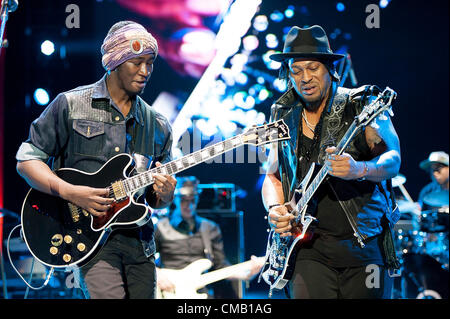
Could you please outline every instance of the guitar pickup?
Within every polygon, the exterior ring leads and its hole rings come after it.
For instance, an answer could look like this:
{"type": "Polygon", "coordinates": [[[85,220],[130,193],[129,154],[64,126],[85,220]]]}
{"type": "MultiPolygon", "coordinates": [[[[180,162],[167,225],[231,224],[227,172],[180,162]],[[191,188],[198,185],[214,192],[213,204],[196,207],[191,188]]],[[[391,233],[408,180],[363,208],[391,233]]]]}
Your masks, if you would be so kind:
{"type": "Polygon", "coordinates": [[[120,201],[127,198],[128,197],[123,183],[121,182],[123,181],[117,181],[113,183],[112,182],[111,188],[113,192],[114,197],[116,201],[120,201]]]}

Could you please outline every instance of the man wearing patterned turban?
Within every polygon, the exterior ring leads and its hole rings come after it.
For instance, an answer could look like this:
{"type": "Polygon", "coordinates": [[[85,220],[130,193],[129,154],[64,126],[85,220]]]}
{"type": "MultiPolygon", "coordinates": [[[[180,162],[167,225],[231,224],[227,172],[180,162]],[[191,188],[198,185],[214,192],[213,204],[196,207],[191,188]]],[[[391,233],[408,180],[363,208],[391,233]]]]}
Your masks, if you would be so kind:
{"type": "MultiPolygon", "coordinates": [[[[151,159],[156,159],[156,165],[170,161],[172,139],[170,126],[166,119],[139,97],[150,78],[158,51],[157,41],[144,27],[131,21],[121,21],[111,27],[101,47],[103,65],[107,73],[98,82],[59,94],[31,125],[28,139],[21,145],[16,155],[18,172],[35,190],[59,197],[74,204],[90,214],[89,218],[100,219],[110,213],[114,200],[109,193],[109,188],[98,188],[73,184],[58,177],[51,169],[72,168],[88,173],[99,171],[106,162],[120,153],[127,153],[133,156],[136,164],[136,172],[147,170],[151,159]]],[[[151,222],[143,226],[126,229],[114,229],[98,253],[80,268],[86,294],[92,298],[154,298],[155,276],[153,226],[151,222]]],[[[153,184],[145,188],[140,198],[153,208],[163,208],[172,202],[176,181],[171,175],[155,174],[153,184]]],[[[65,261],[71,266],[71,259],[66,256],[65,261]]]]}

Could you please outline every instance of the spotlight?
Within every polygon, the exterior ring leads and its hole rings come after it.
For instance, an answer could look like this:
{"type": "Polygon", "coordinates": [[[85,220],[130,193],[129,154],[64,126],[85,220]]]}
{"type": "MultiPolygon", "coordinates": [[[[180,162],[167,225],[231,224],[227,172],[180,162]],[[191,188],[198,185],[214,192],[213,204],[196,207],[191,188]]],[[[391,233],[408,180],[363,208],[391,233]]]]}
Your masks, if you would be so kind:
{"type": "Polygon", "coordinates": [[[379,2],[379,6],[382,8],[388,7],[386,6],[389,4],[390,0],[380,0],[379,2]]]}
{"type": "Polygon", "coordinates": [[[338,2],[340,3],[337,3],[336,7],[337,11],[342,12],[345,10],[345,6],[342,2],[338,2]]]}
{"type": "Polygon", "coordinates": [[[35,90],[34,94],[34,98],[37,104],[42,105],[42,106],[48,104],[49,102],[49,95],[46,90],[42,89],[43,88],[39,88],[35,90]]]}
{"type": "Polygon", "coordinates": [[[254,50],[258,47],[259,43],[259,42],[258,38],[254,35],[249,35],[243,38],[243,45],[246,51],[252,51],[254,50]]]}
{"type": "Polygon", "coordinates": [[[41,45],[41,52],[46,55],[48,56],[54,53],[55,49],[54,43],[48,40],[45,40],[41,45]]]}
{"type": "Polygon", "coordinates": [[[269,24],[267,16],[263,15],[259,15],[255,17],[253,24],[253,26],[257,31],[262,32],[266,30],[269,24]]]}
{"type": "Polygon", "coordinates": [[[275,11],[274,12],[270,14],[270,19],[274,21],[275,22],[281,22],[283,20],[284,16],[280,11],[277,10],[275,11]]]}
{"type": "Polygon", "coordinates": [[[277,47],[279,43],[278,44],[278,40],[275,34],[270,33],[268,34],[267,34],[265,38],[266,40],[266,46],[269,48],[273,49],[277,47]]]}
{"type": "Polygon", "coordinates": [[[290,6],[285,10],[284,14],[286,17],[287,18],[292,18],[294,15],[294,6],[290,5],[292,6],[290,6]]]}

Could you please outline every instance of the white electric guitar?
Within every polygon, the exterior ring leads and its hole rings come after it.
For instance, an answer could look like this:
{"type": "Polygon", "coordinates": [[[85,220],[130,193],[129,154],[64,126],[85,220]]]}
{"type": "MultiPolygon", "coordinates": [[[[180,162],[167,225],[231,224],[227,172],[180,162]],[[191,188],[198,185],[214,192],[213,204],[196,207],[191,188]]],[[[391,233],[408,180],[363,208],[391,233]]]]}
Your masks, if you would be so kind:
{"type": "MultiPolygon", "coordinates": [[[[205,293],[198,293],[197,290],[202,288],[209,284],[228,278],[232,277],[236,274],[248,271],[250,272],[252,260],[202,274],[207,270],[212,267],[212,262],[208,259],[200,259],[193,262],[184,268],[179,270],[162,268],[159,271],[165,274],[176,287],[170,291],[161,291],[158,287],[157,292],[157,299],[207,299],[208,295],[205,293]]],[[[257,262],[261,267],[264,263],[265,259],[264,257],[258,257],[257,262]]]]}

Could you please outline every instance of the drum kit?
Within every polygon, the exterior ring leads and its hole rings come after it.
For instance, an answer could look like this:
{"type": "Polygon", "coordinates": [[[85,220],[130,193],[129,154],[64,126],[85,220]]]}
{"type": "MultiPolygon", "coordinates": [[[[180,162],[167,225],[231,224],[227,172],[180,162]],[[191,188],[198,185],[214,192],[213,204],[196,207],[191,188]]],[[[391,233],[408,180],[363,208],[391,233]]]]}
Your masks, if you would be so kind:
{"type": "Polygon", "coordinates": [[[393,186],[399,189],[404,198],[396,199],[402,216],[394,228],[394,239],[396,250],[402,266],[402,275],[399,282],[395,282],[394,298],[421,299],[448,299],[449,246],[449,192],[444,190],[430,193],[423,198],[426,210],[422,210],[419,204],[413,201],[403,185],[406,181],[405,177],[399,173],[393,180],[393,186]]]}

